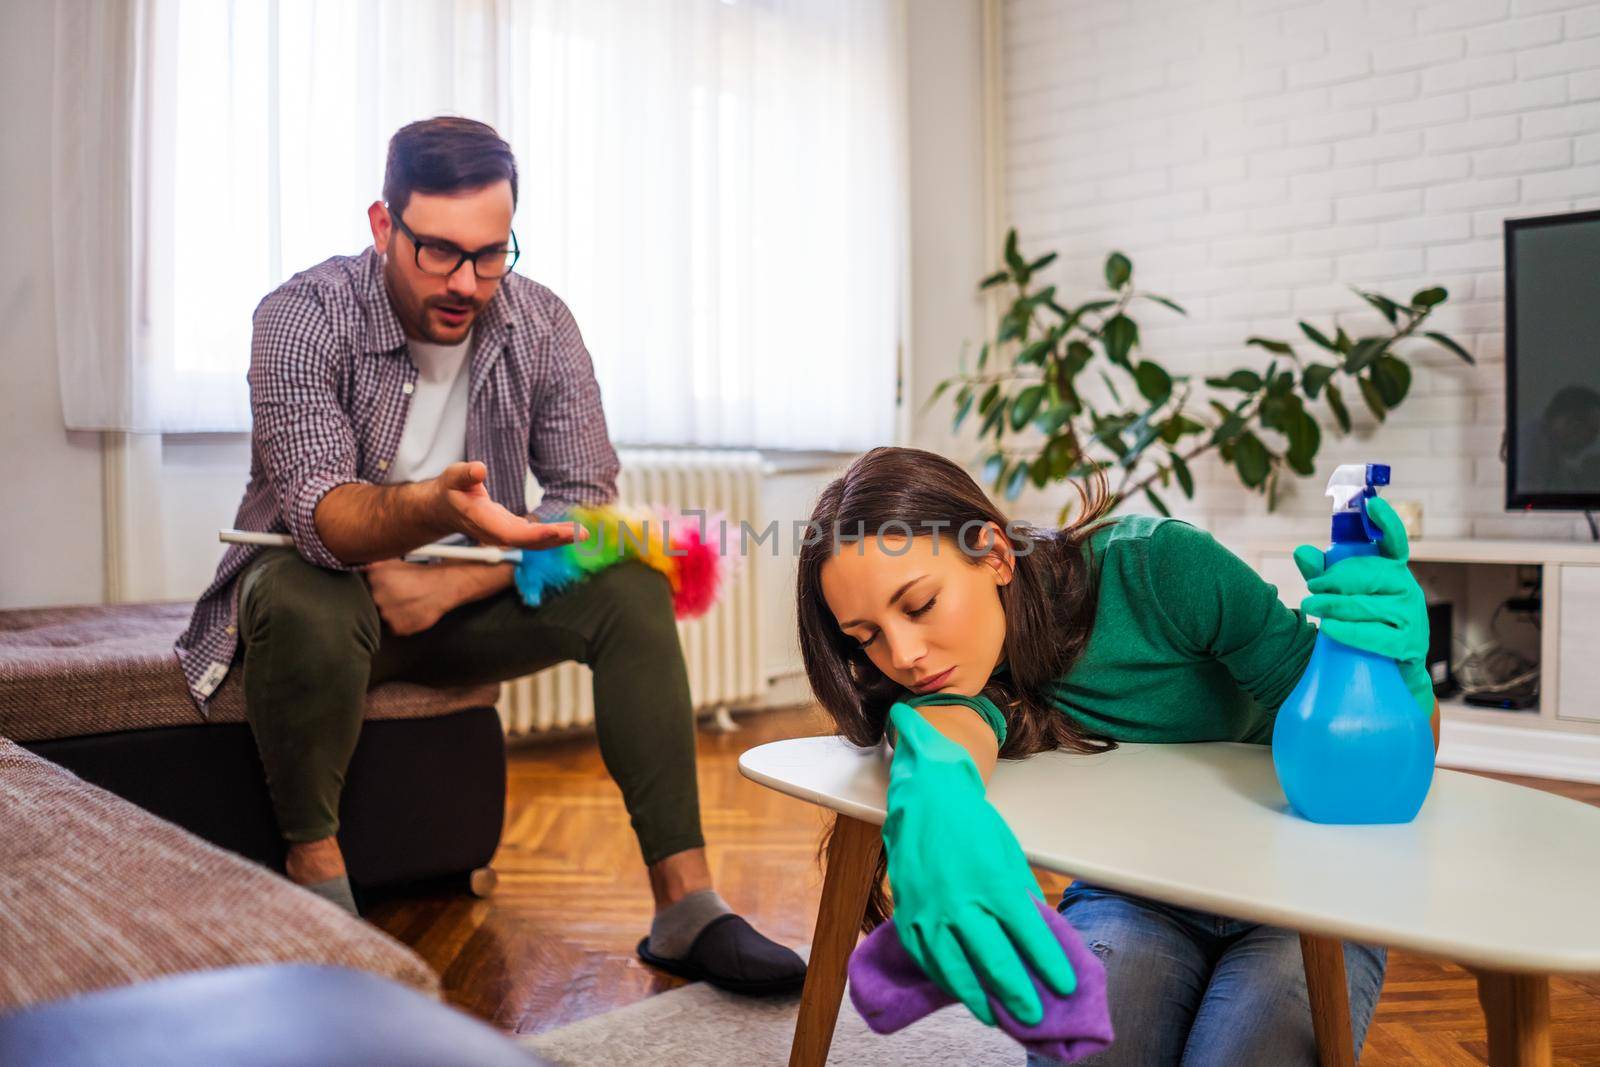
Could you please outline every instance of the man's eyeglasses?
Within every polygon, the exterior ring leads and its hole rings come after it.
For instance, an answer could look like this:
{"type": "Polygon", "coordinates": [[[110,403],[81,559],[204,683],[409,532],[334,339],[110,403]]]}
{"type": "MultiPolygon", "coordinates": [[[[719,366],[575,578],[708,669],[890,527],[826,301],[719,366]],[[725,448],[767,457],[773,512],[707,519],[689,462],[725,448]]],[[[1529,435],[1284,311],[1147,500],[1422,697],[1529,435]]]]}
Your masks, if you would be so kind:
{"type": "Polygon", "coordinates": [[[413,244],[415,260],[418,269],[429,275],[446,277],[455,274],[463,263],[471,261],[476,278],[489,280],[502,278],[510,272],[520,254],[514,231],[510,233],[510,246],[493,246],[474,252],[468,252],[450,243],[428,238],[419,238],[393,210],[389,214],[394,224],[413,244]]]}

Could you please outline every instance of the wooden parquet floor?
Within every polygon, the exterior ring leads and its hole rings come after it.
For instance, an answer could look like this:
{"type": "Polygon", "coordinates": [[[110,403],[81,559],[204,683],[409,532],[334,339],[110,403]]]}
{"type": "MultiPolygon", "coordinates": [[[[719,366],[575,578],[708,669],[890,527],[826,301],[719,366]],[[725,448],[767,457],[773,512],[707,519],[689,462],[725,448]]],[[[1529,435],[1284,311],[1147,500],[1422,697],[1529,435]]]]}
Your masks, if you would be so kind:
{"type": "MultiPolygon", "coordinates": [[[[368,912],[372,922],[417,950],[441,974],[448,1000],[508,1032],[536,1033],[617,1008],[681,984],[642,965],[632,952],[647,931],[652,908],[646,875],[618,793],[589,738],[515,749],[510,760],[507,828],[495,864],[500,886],[490,901],[447,892],[378,901],[368,912]]],[[[819,810],[751,783],[736,771],[740,752],[764,741],[828,732],[814,708],[746,716],[736,734],[699,736],[699,773],[710,864],[720,893],[765,934],[792,945],[809,941],[822,883],[816,851],[825,820],[819,810]]],[[[1386,982],[1361,1062],[1366,1067],[1467,1067],[1486,1063],[1487,1042],[1473,979],[1458,966],[1410,953],[1392,952],[1386,982]]],[[[1600,1067],[1600,976],[1552,980],[1551,1013],[1555,1067],[1600,1067]]],[[[1506,777],[1510,780],[1600,805],[1600,786],[1506,777]]],[[[1058,894],[1066,880],[1042,872],[1045,888],[1058,894]]]]}

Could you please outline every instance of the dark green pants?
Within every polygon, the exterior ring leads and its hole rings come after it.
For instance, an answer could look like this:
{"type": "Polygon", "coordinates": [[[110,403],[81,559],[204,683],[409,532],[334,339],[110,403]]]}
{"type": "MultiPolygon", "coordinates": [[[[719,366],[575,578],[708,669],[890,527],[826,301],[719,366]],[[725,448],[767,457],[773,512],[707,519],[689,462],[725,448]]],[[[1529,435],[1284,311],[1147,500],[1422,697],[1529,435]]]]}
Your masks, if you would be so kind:
{"type": "Polygon", "coordinates": [[[281,832],[291,843],[317,840],[336,833],[340,793],[361,726],[368,686],[394,680],[443,685],[506,680],[572,659],[592,668],[596,727],[602,759],[621,791],[646,863],[702,845],[692,704],[666,577],[634,560],[598,572],[534,609],[524,606],[514,588],[457,608],[423,633],[402,637],[386,631],[362,576],[324,569],[303,561],[292,549],[276,548],[264,552],[240,580],[239,619],[246,715],[256,738],[281,832]]]}

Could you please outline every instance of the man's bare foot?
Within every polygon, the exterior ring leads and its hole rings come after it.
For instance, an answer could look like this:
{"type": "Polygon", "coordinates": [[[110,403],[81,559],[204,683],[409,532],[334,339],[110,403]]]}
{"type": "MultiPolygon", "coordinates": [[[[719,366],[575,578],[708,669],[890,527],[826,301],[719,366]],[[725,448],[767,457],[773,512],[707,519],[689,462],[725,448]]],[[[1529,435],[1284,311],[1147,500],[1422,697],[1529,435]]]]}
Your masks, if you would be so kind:
{"type": "Polygon", "coordinates": [[[313,885],[346,875],[345,863],[336,837],[330,836],[316,841],[289,844],[286,860],[286,873],[291,880],[300,885],[313,885]]]}
{"type": "Polygon", "coordinates": [[[711,888],[712,882],[704,847],[676,853],[650,866],[648,872],[657,912],[695,892],[711,888]]]}

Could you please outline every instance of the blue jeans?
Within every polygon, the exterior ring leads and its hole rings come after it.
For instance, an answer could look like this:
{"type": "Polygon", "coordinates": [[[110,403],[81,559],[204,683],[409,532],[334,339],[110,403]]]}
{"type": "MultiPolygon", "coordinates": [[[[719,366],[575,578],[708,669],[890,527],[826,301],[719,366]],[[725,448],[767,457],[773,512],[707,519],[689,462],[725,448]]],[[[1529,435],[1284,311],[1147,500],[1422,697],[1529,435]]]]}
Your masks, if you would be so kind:
{"type": "MultiPolygon", "coordinates": [[[[1116,1040],[1107,1050],[1077,1062],[1087,1067],[1234,1067],[1314,1065],[1318,1062],[1298,934],[1290,930],[1235,920],[1076,882],[1066,890],[1058,907],[1106,967],[1108,997],[1116,1040]]],[[[1354,1046],[1358,1056],[1382,987],[1386,963],[1386,950],[1346,941],[1344,948],[1354,1046]]],[[[1028,1067],[1050,1067],[1059,1061],[1032,1053],[1028,1067]]]]}

